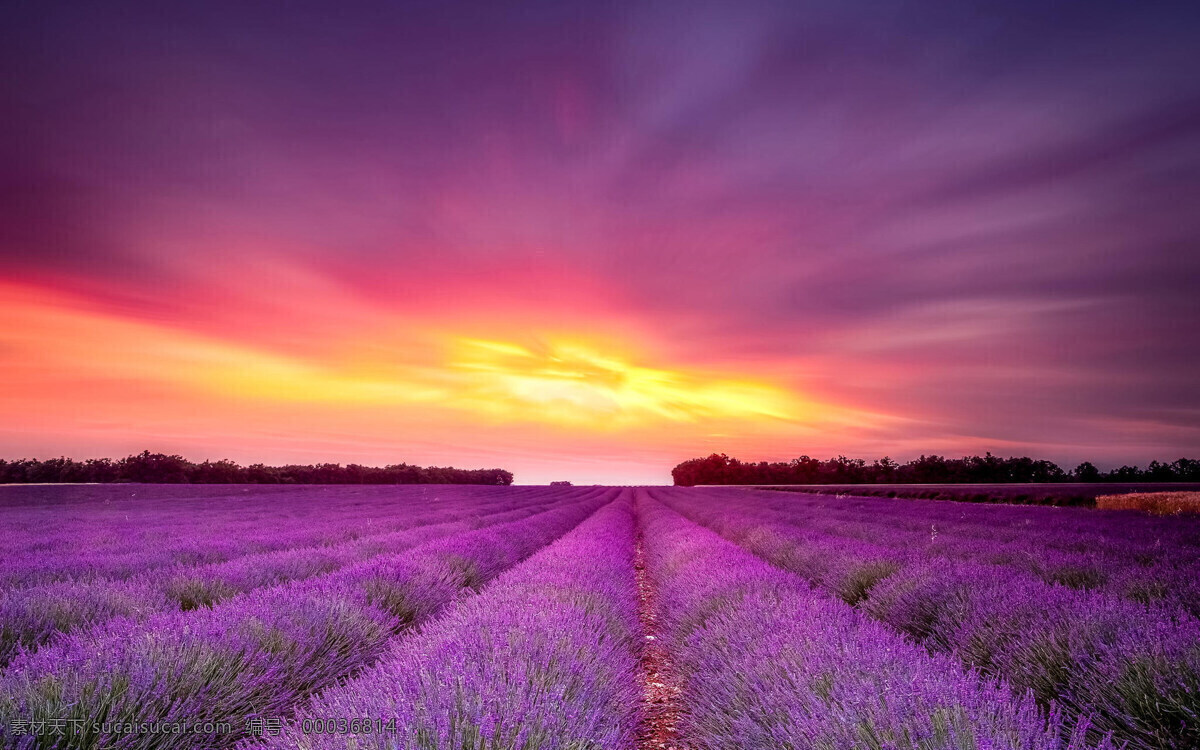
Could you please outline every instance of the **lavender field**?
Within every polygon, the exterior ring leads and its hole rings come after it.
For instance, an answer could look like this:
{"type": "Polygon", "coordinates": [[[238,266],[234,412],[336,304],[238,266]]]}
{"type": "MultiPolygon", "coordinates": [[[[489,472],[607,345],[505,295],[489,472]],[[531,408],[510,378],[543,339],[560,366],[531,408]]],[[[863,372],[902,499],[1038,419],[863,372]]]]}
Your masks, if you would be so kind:
{"type": "Polygon", "coordinates": [[[0,488],[4,535],[0,563],[0,741],[5,748],[211,749],[358,748],[550,749],[717,748],[1008,750],[1200,747],[1200,520],[1115,511],[811,495],[724,488],[503,487],[452,485],[297,487],[106,485],[0,488]]]}

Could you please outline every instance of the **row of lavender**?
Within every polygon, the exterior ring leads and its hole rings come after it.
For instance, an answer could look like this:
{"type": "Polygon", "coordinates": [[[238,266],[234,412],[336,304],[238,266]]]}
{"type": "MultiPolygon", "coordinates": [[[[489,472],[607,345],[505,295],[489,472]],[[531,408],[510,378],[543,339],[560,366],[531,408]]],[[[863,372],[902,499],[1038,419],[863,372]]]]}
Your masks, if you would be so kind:
{"type": "MultiPolygon", "coordinates": [[[[891,500],[903,510],[896,514],[872,501],[870,509],[852,508],[849,515],[830,507],[771,508],[759,492],[657,491],[657,495],[674,508],[783,569],[796,573],[935,652],[953,655],[967,665],[1001,677],[1020,690],[1030,689],[1042,703],[1055,701],[1136,748],[1192,748],[1200,746],[1200,623],[1183,609],[1164,603],[1145,604],[1104,589],[1074,589],[1032,574],[1022,555],[1006,555],[1003,523],[961,524],[962,541],[947,548],[931,536],[930,525],[946,529],[943,504],[891,500]],[[871,541],[846,535],[855,529],[871,541]]],[[[1121,538],[1122,515],[1096,518],[1097,511],[1057,509],[1031,534],[1043,539],[1058,537],[1057,546],[1068,549],[1084,540],[1102,553],[1109,541],[1116,549],[1137,541],[1121,538]],[[1085,531],[1074,530],[1074,513],[1085,531]],[[1098,539],[1095,530],[1109,523],[1098,539]]],[[[1152,554],[1186,553],[1191,540],[1178,538],[1173,549],[1152,554]]],[[[1145,533],[1141,521],[1128,524],[1134,534],[1145,533]]],[[[961,522],[971,510],[954,508],[961,522]]]]}
{"type": "MultiPolygon", "coordinates": [[[[528,489],[508,495],[472,492],[441,498],[426,498],[415,492],[400,490],[370,498],[370,503],[357,496],[300,496],[283,508],[248,498],[206,498],[204,503],[192,509],[187,523],[174,521],[177,510],[160,511],[152,501],[121,511],[121,522],[106,518],[102,510],[87,514],[76,538],[61,529],[26,550],[17,543],[8,546],[9,554],[0,564],[0,578],[4,591],[36,588],[62,582],[82,583],[123,579],[150,574],[165,576],[200,565],[217,565],[250,556],[295,549],[333,547],[425,524],[465,518],[484,508],[517,508],[547,500],[549,495],[528,489]],[[111,537],[111,546],[94,543],[97,536],[111,537]]],[[[23,514],[3,509],[0,515],[8,524],[23,514]]]]}
{"type": "MultiPolygon", "coordinates": [[[[519,519],[544,509],[561,498],[547,493],[514,493],[506,500],[488,496],[467,495],[455,503],[424,512],[414,512],[357,530],[353,541],[315,546],[295,546],[288,549],[238,556],[224,562],[204,565],[178,564],[150,569],[132,577],[71,580],[0,592],[0,668],[20,650],[33,651],[54,636],[123,616],[140,620],[159,612],[210,607],[237,594],[290,581],[310,578],[387,553],[394,553],[434,539],[467,531],[479,525],[519,519]]],[[[344,528],[350,519],[336,512],[326,513],[326,525],[344,528]]],[[[402,494],[397,505],[413,507],[402,494]]]]}
{"type": "Polygon", "coordinates": [[[220,563],[243,555],[307,546],[330,545],[352,540],[364,534],[384,532],[410,523],[413,512],[434,515],[455,511],[465,496],[472,502],[516,502],[535,491],[532,487],[505,493],[505,488],[478,488],[464,496],[461,491],[426,488],[304,488],[288,494],[260,495],[233,488],[161,500],[154,489],[136,484],[131,488],[93,487],[94,503],[72,505],[67,513],[59,506],[29,508],[7,502],[15,487],[0,488],[0,507],[6,530],[6,557],[0,561],[0,587],[7,589],[65,580],[80,581],[112,577],[121,578],[165,566],[220,563]]]}
{"type": "MultiPolygon", "coordinates": [[[[1080,589],[1103,591],[1122,598],[1166,608],[1180,608],[1194,616],[1200,613],[1200,546],[1200,527],[1187,520],[1149,519],[1135,513],[1036,508],[984,506],[991,512],[979,518],[970,509],[957,510],[953,503],[898,501],[852,498],[801,501],[790,505],[771,501],[761,493],[713,494],[698,498],[746,513],[767,514],[766,518],[808,533],[813,556],[821,559],[820,545],[837,547],[849,539],[881,558],[911,557],[915,552],[924,558],[1012,567],[1050,583],[1080,589]]],[[[861,588],[850,593],[860,596],[866,592],[861,588]]]]}
{"type": "Polygon", "coordinates": [[[633,573],[633,515],[628,490],[623,498],[605,507],[565,537],[506,574],[481,595],[466,601],[413,636],[399,640],[374,668],[322,694],[302,709],[283,734],[262,744],[247,740],[241,749],[267,748],[324,750],[351,746],[364,750],[387,748],[526,748],[542,750],[631,749],[640,716],[636,678],[639,628],[633,573]],[[352,739],[336,732],[313,734],[312,728],[332,717],[360,717],[368,720],[352,739]]]}
{"type": "Polygon", "coordinates": [[[324,503],[337,508],[348,524],[373,516],[386,519],[390,512],[384,496],[367,498],[336,492],[295,492],[285,497],[275,496],[270,498],[234,488],[214,488],[191,497],[159,498],[157,488],[140,485],[105,486],[93,489],[93,503],[74,503],[66,506],[24,507],[10,503],[13,487],[0,488],[0,499],[8,525],[10,549],[21,552],[48,549],[98,555],[165,547],[184,554],[195,542],[208,542],[207,547],[195,547],[197,557],[219,556],[234,543],[239,545],[272,544],[263,532],[272,528],[292,533],[306,530],[316,542],[320,534],[335,531],[322,509],[324,503]],[[203,529],[216,522],[226,534],[219,538],[204,538],[203,529]],[[294,522],[303,519],[323,521],[319,531],[294,522]]]}
{"type": "MultiPolygon", "coordinates": [[[[822,597],[798,579],[771,566],[643,496],[638,511],[650,575],[659,593],[657,618],[665,624],[671,653],[679,660],[684,740],[689,748],[813,747],[947,750],[970,747],[1010,750],[1078,750],[1111,745],[1086,742],[1087,724],[1068,726],[1056,710],[1042,711],[1030,698],[1015,698],[1004,684],[982,679],[944,657],[932,657],[842,603],[822,597]]],[[[640,717],[636,676],[640,642],[634,569],[634,519],[627,499],[606,507],[570,534],[497,580],[485,593],[457,606],[419,633],[398,640],[375,667],[311,700],[279,736],[242,742],[242,749],[536,748],[540,750],[633,749],[640,717]],[[353,717],[349,736],[336,729],[337,718],[353,717]]]]}
{"type": "MultiPolygon", "coordinates": [[[[1103,590],[1134,601],[1182,608],[1194,616],[1200,614],[1200,523],[1193,519],[1162,519],[1135,513],[1096,513],[1073,509],[984,506],[957,506],[953,503],[882,500],[871,498],[806,498],[793,503],[781,502],[754,492],[752,509],[777,511],[780,521],[831,537],[847,537],[878,544],[890,541],[908,553],[919,545],[922,555],[1014,567],[1047,581],[1074,588],[1103,590]],[[986,536],[987,545],[977,543],[986,536]]],[[[734,504],[745,501],[746,493],[731,496],[734,504]]]]}
{"type": "Polygon", "coordinates": [[[1030,542],[1030,547],[1077,551],[1101,549],[1150,562],[1164,561],[1181,554],[1194,562],[1200,558],[1200,517],[1162,518],[1139,513],[1092,513],[1079,509],[1001,505],[962,505],[946,502],[847,496],[775,495],[771,493],[716,489],[715,496],[737,498],[755,497],[756,506],[786,511],[795,516],[841,517],[846,520],[868,520],[929,531],[932,525],[943,531],[958,527],[983,532],[1000,540],[1030,542]]]}
{"type": "Polygon", "coordinates": [[[179,500],[191,504],[208,497],[223,497],[238,494],[259,498],[274,497],[283,502],[290,502],[289,496],[327,490],[341,494],[342,490],[375,489],[369,486],[357,485],[328,486],[274,484],[270,485],[234,484],[148,484],[131,482],[127,483],[33,484],[14,484],[0,485],[3,489],[3,505],[7,508],[23,508],[34,514],[53,514],[64,511],[70,512],[75,505],[93,506],[97,503],[115,503],[123,499],[152,497],[156,502],[168,506],[179,500]]]}
{"type": "MultiPolygon", "coordinates": [[[[248,719],[284,717],[288,727],[279,738],[242,738],[240,750],[272,748],[517,748],[632,749],[640,720],[637,673],[642,639],[635,582],[633,491],[558,490],[533,514],[512,521],[504,512],[475,516],[476,528],[301,580],[244,591],[213,607],[114,619],[70,634],[32,654],[21,654],[0,678],[0,746],[19,748],[220,748],[234,745],[248,719]],[[228,722],[235,731],[180,735],[122,731],[113,727],[171,721],[228,722]],[[64,735],[28,734],[29,724],[59,720],[64,735]],[[335,719],[356,716],[373,721],[349,737],[335,719]]],[[[806,747],[947,750],[969,747],[1011,750],[1074,750],[1111,745],[1089,733],[1088,718],[1065,721],[1054,703],[1044,708],[944,656],[932,655],[854,609],[686,519],[641,492],[636,516],[666,638],[679,667],[685,740],[694,748],[806,747]]],[[[678,506],[681,495],[662,498],[678,506]]]]}
{"type": "Polygon", "coordinates": [[[1086,740],[1087,723],[1065,724],[1055,705],[1042,712],[1031,698],[1014,695],[1004,684],[979,678],[944,656],[930,655],[841,602],[821,595],[801,580],[774,567],[659,504],[649,501],[644,508],[645,534],[656,543],[649,547],[648,568],[659,584],[661,616],[685,682],[685,732],[702,748],[811,748],[918,749],[983,748],[1035,750],[1058,748],[1110,747],[1106,739],[1094,745],[1086,740]]]}
{"type": "Polygon", "coordinates": [[[34,653],[18,655],[0,677],[0,739],[7,748],[207,748],[229,746],[237,737],[227,733],[183,735],[122,732],[121,727],[153,722],[229,722],[236,726],[256,715],[280,715],[289,712],[297,702],[372,663],[396,634],[431,617],[467,591],[474,590],[561,535],[611,499],[611,490],[577,490],[536,514],[429,541],[403,552],[384,554],[330,573],[238,594],[210,608],[157,613],[143,618],[120,617],[67,634],[34,653]],[[49,722],[76,730],[59,735],[24,733],[25,721],[43,727],[49,722]]]}

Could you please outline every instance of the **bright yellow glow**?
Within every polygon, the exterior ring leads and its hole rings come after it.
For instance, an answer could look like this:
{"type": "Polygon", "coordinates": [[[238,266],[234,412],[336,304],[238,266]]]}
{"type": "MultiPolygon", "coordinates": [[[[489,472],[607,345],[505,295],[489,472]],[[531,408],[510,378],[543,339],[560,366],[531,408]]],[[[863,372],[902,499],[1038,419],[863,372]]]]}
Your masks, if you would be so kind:
{"type": "Polygon", "coordinates": [[[338,339],[312,356],[102,310],[77,299],[0,283],[0,312],[8,324],[0,333],[0,360],[4,373],[0,415],[14,429],[86,434],[106,429],[203,434],[242,429],[255,436],[296,434],[296,441],[318,443],[322,434],[346,440],[400,440],[473,441],[501,448],[509,441],[522,441],[528,450],[558,450],[593,455],[599,449],[589,436],[640,449],[701,440],[712,432],[766,441],[769,436],[816,429],[832,415],[828,404],[817,406],[782,386],[722,371],[657,362],[624,346],[556,333],[513,341],[487,336],[466,337],[447,331],[405,329],[403,318],[390,318],[368,337],[338,339]]]}
{"type": "Polygon", "coordinates": [[[459,338],[449,366],[467,376],[457,404],[502,419],[532,419],[605,428],[640,425],[653,421],[696,422],[707,419],[762,420],[797,420],[808,410],[787,390],[743,379],[707,378],[700,374],[641,366],[578,342],[548,342],[536,350],[510,343],[459,338]]]}

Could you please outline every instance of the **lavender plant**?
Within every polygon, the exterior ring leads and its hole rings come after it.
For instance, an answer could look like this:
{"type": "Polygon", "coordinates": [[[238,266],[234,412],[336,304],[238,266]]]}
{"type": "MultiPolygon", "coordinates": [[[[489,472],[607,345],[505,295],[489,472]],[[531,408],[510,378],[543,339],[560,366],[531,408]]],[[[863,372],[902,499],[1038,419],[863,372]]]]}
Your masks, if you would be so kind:
{"type": "MultiPolygon", "coordinates": [[[[1103,590],[1079,590],[1047,581],[1016,566],[1005,565],[1000,545],[980,531],[973,554],[946,554],[928,548],[919,525],[875,528],[871,543],[780,522],[779,512],[762,513],[754,508],[756,497],[743,498],[749,507],[687,502],[678,493],[658,493],[685,513],[772,563],[860,605],[863,611],[937,652],[951,654],[965,664],[1002,677],[1019,690],[1030,690],[1043,703],[1057,702],[1073,715],[1087,715],[1098,731],[1110,731],[1133,748],[1192,748],[1200,745],[1200,623],[1181,609],[1140,603],[1103,590]],[[848,598],[843,571],[878,565],[882,559],[892,568],[856,599],[848,598]]],[[[1097,511],[1030,508],[1083,514],[1097,511]]],[[[922,509],[908,501],[903,501],[914,516],[922,509]]]]}
{"type": "Polygon", "coordinates": [[[237,735],[224,733],[177,735],[91,731],[63,736],[13,734],[13,720],[82,719],[88,727],[104,721],[126,725],[152,721],[231,722],[238,727],[252,714],[284,714],[304,697],[369,664],[384,652],[388,640],[397,632],[428,619],[468,588],[480,586],[570,529],[610,499],[606,493],[590,493],[577,501],[525,519],[437,540],[398,555],[383,556],[332,574],[234,597],[211,609],[155,615],[140,623],[122,617],[90,631],[69,634],[55,644],[14,660],[0,679],[0,741],[17,748],[213,748],[231,745],[237,735]]]}
{"type": "Polygon", "coordinates": [[[687,730],[700,748],[854,748],[932,750],[944,748],[1111,748],[1109,741],[1087,742],[1087,722],[1068,727],[1056,706],[1042,712],[1031,698],[1014,695],[1005,684],[981,679],[944,656],[930,655],[841,602],[821,596],[800,581],[651,500],[643,505],[644,534],[655,543],[648,548],[648,566],[660,589],[660,615],[669,627],[670,644],[684,674],[687,730]]]}
{"type": "Polygon", "coordinates": [[[241,747],[382,750],[386,748],[477,748],[491,750],[624,750],[632,747],[638,716],[638,690],[635,680],[638,636],[637,603],[633,577],[633,518],[628,500],[610,504],[561,539],[502,576],[483,594],[463,601],[414,635],[400,639],[373,668],[315,698],[280,737],[269,737],[264,745],[248,740],[241,747]],[[306,730],[330,717],[358,717],[381,720],[381,724],[366,724],[367,732],[316,734],[306,730]]]}
{"type": "MultiPolygon", "coordinates": [[[[387,531],[411,525],[430,514],[452,515],[489,502],[518,503],[525,492],[515,491],[510,498],[495,494],[496,488],[471,488],[465,493],[453,492],[443,504],[424,487],[346,489],[314,488],[282,501],[278,495],[269,495],[275,502],[265,503],[262,496],[240,494],[162,502],[153,494],[118,501],[76,506],[72,512],[48,515],[20,507],[0,509],[7,530],[6,557],[0,561],[0,585],[9,589],[65,580],[86,581],[134,576],[158,568],[223,562],[245,555],[308,546],[343,544],[365,533],[387,531]]],[[[40,511],[62,510],[54,505],[40,511]]]]}
{"type": "Polygon", "coordinates": [[[142,619],[152,614],[177,609],[187,610],[212,606],[233,595],[294,580],[305,580],[387,552],[393,553],[445,536],[525,517],[546,507],[540,504],[484,514],[487,507],[464,503],[451,513],[441,512],[441,516],[454,518],[476,507],[479,512],[468,519],[435,524],[436,516],[421,515],[411,518],[417,528],[361,536],[352,541],[330,546],[304,547],[241,556],[225,562],[198,566],[181,565],[153,570],[131,579],[104,579],[83,582],[67,581],[0,593],[0,668],[19,651],[33,651],[57,634],[91,626],[119,616],[142,619]]]}

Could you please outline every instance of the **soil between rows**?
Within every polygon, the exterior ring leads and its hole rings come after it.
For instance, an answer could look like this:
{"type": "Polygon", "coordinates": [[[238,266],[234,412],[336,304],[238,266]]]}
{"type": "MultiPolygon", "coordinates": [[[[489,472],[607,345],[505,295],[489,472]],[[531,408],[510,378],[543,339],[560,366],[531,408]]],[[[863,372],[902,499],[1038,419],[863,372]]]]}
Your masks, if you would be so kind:
{"type": "Polygon", "coordinates": [[[645,565],[644,538],[639,530],[635,550],[635,573],[639,599],[639,616],[643,633],[643,647],[641,652],[639,680],[642,694],[642,722],[636,744],[637,750],[687,750],[679,732],[680,702],[681,691],[678,675],[665,643],[657,612],[657,598],[652,579],[647,573],[645,565]]]}

